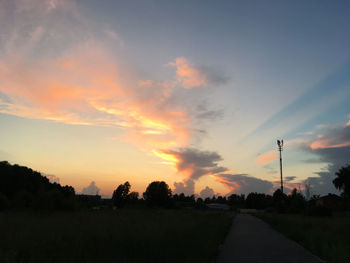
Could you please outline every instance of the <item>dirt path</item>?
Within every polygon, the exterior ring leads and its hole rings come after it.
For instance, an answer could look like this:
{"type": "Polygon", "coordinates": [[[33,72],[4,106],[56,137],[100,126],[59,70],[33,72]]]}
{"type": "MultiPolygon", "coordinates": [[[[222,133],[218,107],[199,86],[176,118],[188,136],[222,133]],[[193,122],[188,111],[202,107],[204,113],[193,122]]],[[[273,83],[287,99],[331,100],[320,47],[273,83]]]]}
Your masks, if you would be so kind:
{"type": "Polygon", "coordinates": [[[318,263],[323,262],[295,242],[288,239],[278,232],[273,229],[261,220],[253,216],[242,214],[237,214],[224,245],[216,261],[218,263],[224,263],[233,262],[237,263],[254,262],[265,262],[272,263],[276,262],[281,263],[289,262],[302,263],[318,263]]]}

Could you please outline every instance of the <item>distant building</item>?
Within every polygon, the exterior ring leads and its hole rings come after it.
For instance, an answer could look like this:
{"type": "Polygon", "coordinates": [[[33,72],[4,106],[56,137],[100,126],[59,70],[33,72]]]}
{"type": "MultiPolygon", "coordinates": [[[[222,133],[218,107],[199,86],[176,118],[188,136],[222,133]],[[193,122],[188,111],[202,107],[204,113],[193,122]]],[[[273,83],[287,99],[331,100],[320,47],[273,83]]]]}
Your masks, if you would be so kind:
{"type": "Polygon", "coordinates": [[[330,194],[321,197],[316,200],[316,206],[320,206],[328,208],[334,211],[340,211],[345,209],[346,208],[346,204],[345,200],[341,197],[337,195],[328,193],[330,194]]]}
{"type": "Polygon", "coordinates": [[[213,203],[209,203],[211,204],[207,204],[207,207],[211,210],[222,210],[226,211],[230,210],[230,206],[226,205],[227,204],[213,203]]]}

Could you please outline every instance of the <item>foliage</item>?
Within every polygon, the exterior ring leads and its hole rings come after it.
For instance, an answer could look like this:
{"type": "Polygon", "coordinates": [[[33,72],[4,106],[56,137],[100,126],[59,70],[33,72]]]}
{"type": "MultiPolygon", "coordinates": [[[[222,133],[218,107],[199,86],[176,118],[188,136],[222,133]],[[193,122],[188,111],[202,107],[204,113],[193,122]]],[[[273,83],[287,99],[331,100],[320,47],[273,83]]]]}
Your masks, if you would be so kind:
{"type": "Polygon", "coordinates": [[[304,247],[328,262],[340,263],[343,262],[349,262],[350,258],[349,256],[350,244],[350,222],[348,218],[344,217],[312,217],[299,215],[273,214],[263,214],[258,216],[282,233],[299,243],[304,247]]]}
{"type": "Polygon", "coordinates": [[[282,192],[281,189],[277,189],[274,193],[272,197],[273,201],[273,205],[277,210],[278,212],[283,213],[286,211],[287,207],[287,202],[288,198],[287,195],[282,192]]]}
{"type": "Polygon", "coordinates": [[[129,203],[134,204],[138,203],[139,199],[139,193],[137,192],[131,192],[130,194],[129,192],[128,199],[129,203]]]}
{"type": "Polygon", "coordinates": [[[167,184],[163,181],[155,181],[151,183],[150,183],[147,188],[145,192],[144,191],[143,196],[147,204],[151,206],[162,206],[164,207],[169,205],[171,200],[171,190],[167,184]]]}
{"type": "Polygon", "coordinates": [[[228,197],[228,204],[232,207],[236,209],[236,208],[240,208],[244,207],[245,203],[245,196],[243,195],[239,195],[233,194],[228,197]]]}
{"type": "Polygon", "coordinates": [[[128,200],[128,195],[130,190],[131,184],[130,186],[129,182],[125,182],[125,183],[118,186],[116,190],[114,190],[112,197],[113,204],[118,207],[123,207],[128,200]]]}
{"type": "Polygon", "coordinates": [[[291,193],[288,197],[289,201],[288,208],[288,212],[291,213],[301,213],[305,211],[306,205],[306,200],[304,196],[299,192],[298,192],[296,188],[294,188],[291,193]]]}
{"type": "Polygon", "coordinates": [[[72,209],[75,205],[74,200],[75,192],[73,187],[69,186],[62,186],[57,183],[50,183],[49,180],[38,172],[26,167],[17,165],[18,164],[12,165],[5,161],[1,161],[0,164],[0,209],[10,208],[29,209],[72,209]]]}
{"type": "Polygon", "coordinates": [[[334,186],[338,189],[343,191],[342,194],[344,198],[350,199],[350,165],[348,165],[348,166],[340,168],[338,172],[336,172],[336,176],[337,176],[333,181],[334,186]]]}
{"type": "Polygon", "coordinates": [[[136,209],[124,209],[120,210],[65,212],[49,214],[14,213],[0,213],[0,262],[5,263],[23,262],[30,263],[53,262],[57,263],[96,262],[150,262],[154,263],[161,262],[188,262],[192,263],[199,262],[212,262],[220,244],[222,244],[232,222],[232,213],[228,212],[206,211],[182,209],[180,210],[136,209]]]}
{"type": "Polygon", "coordinates": [[[249,208],[260,209],[264,209],[272,205],[272,197],[269,195],[264,194],[260,193],[249,193],[246,199],[246,207],[249,208]]]}

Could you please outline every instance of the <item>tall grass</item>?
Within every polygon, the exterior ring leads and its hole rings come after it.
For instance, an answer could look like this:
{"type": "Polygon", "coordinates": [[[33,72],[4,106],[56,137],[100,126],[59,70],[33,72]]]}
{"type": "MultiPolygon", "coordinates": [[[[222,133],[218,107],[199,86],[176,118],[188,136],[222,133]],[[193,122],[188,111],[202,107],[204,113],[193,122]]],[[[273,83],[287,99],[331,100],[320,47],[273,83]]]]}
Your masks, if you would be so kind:
{"type": "Polygon", "coordinates": [[[350,218],[342,217],[315,217],[298,215],[264,214],[259,217],[268,223],[277,230],[290,238],[294,240],[313,253],[328,262],[340,263],[341,262],[350,262],[350,218]]]}
{"type": "Polygon", "coordinates": [[[5,263],[16,262],[68,262],[82,262],[86,263],[93,262],[203,262],[211,262],[219,245],[223,241],[232,221],[232,213],[228,212],[199,211],[189,210],[139,210],[126,209],[118,211],[104,211],[60,213],[49,214],[5,213],[0,214],[0,261],[5,263]]]}

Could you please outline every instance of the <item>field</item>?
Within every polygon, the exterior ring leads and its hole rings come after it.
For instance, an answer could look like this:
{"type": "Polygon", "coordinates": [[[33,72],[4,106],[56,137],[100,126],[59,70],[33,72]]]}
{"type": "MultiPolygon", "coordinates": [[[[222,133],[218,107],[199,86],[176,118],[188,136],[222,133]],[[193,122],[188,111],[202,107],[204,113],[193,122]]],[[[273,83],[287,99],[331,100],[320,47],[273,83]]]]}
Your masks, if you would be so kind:
{"type": "Polygon", "coordinates": [[[18,213],[0,213],[0,257],[2,263],[19,262],[43,262],[47,263],[54,262],[82,262],[86,263],[93,262],[203,262],[211,262],[216,253],[219,246],[223,241],[232,222],[233,214],[229,212],[201,211],[191,210],[151,210],[142,209],[136,210],[125,209],[118,211],[100,211],[72,212],[48,214],[18,213]]]}
{"type": "Polygon", "coordinates": [[[265,215],[258,216],[274,228],[288,237],[294,240],[313,253],[328,262],[332,262],[336,263],[341,262],[350,262],[350,217],[316,217],[296,215],[264,214],[265,215]]]}

